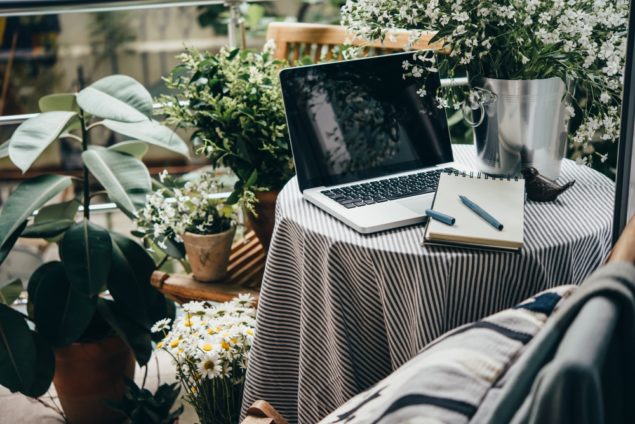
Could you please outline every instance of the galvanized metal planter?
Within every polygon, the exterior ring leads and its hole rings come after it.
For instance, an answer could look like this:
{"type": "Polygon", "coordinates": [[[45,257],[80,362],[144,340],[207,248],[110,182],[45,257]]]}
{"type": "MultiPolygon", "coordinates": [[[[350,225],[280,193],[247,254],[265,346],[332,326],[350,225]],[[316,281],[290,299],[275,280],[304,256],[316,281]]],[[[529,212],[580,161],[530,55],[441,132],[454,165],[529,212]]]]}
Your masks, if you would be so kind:
{"type": "Polygon", "coordinates": [[[566,152],[567,130],[565,123],[565,83],[559,78],[528,80],[504,80],[485,78],[472,86],[484,94],[477,104],[473,105],[474,129],[474,138],[480,167],[483,172],[494,175],[513,175],[519,172],[522,166],[533,166],[544,176],[555,180],[560,174],[561,162],[566,152]]]}

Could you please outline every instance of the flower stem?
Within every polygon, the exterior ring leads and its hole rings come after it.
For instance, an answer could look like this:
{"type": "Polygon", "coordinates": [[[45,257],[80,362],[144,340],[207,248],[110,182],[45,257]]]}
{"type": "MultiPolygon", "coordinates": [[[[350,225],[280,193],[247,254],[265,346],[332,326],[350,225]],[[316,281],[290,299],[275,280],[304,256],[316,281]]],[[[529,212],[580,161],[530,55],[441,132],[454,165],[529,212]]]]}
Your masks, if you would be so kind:
{"type": "MultiPolygon", "coordinates": [[[[86,220],[90,220],[90,189],[89,172],[87,167],[85,163],[83,163],[83,207],[84,205],[83,213],[86,220]]],[[[89,138],[89,134],[88,130],[86,126],[86,122],[84,112],[80,109],[79,118],[81,124],[82,142],[82,152],[87,151],[90,142],[89,138]]]]}

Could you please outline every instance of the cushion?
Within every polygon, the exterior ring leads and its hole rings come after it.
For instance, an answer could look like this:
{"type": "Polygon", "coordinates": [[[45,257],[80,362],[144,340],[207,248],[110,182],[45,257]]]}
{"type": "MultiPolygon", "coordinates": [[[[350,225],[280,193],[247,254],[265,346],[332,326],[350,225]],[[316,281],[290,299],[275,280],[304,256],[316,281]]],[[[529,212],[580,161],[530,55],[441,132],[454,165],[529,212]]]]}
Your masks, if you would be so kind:
{"type": "Polygon", "coordinates": [[[525,346],[543,326],[547,319],[557,308],[562,301],[573,293],[577,286],[569,285],[554,288],[540,293],[514,307],[489,316],[479,321],[464,325],[443,335],[431,343],[415,357],[370,389],[354,397],[333,412],[321,422],[326,424],[345,423],[409,423],[413,424],[468,423],[475,414],[481,402],[498,379],[502,377],[522,351],[525,346]]]}

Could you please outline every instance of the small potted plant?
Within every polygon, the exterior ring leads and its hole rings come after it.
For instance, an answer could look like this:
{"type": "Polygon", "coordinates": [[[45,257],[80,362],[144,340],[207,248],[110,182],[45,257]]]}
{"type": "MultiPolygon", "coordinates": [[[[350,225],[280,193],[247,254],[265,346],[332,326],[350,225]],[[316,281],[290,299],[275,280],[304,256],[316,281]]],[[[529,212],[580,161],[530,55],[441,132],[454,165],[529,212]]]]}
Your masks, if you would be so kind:
{"type": "Polygon", "coordinates": [[[193,406],[202,424],[231,424],[239,422],[248,358],[255,333],[255,317],[254,300],[249,294],[242,294],[231,301],[215,306],[207,302],[190,302],[183,305],[184,313],[172,325],[169,319],[161,320],[154,325],[153,330],[162,335],[163,339],[157,345],[157,349],[162,349],[170,354],[177,369],[177,378],[185,392],[184,399],[193,406]]]}
{"type": "Polygon", "coordinates": [[[132,239],[95,224],[91,219],[91,202],[97,193],[93,188],[98,183],[113,203],[130,218],[135,217],[151,190],[151,177],[141,158],[151,143],[187,156],[188,146],[173,132],[151,118],[153,109],[152,97],[143,86],[130,77],[115,75],[100,80],[76,93],[53,94],[40,99],[41,113],[18,126],[9,141],[0,146],[0,157],[6,156],[25,173],[47,147],[60,138],[72,139],[82,146],[83,169],[80,178],[63,175],[39,175],[20,183],[4,204],[0,217],[0,265],[19,238],[43,238],[58,244],[60,259],[45,263],[34,271],[28,282],[28,316],[10,307],[5,295],[0,300],[0,385],[35,398],[46,393],[53,380],[66,417],[72,422],[108,422],[121,418],[104,403],[105,399],[119,399],[125,391],[124,377],[133,378],[135,357],[140,366],[147,364],[152,352],[150,326],[158,319],[174,314],[174,305],[150,285],[150,276],[157,266],[144,248],[132,239]],[[90,130],[100,126],[134,139],[118,143],[108,148],[91,145],[90,130]],[[65,202],[50,203],[57,195],[76,185],[79,195],[65,202]]]}
{"type": "Polygon", "coordinates": [[[249,51],[221,49],[218,55],[189,49],[179,57],[182,63],[166,78],[166,86],[177,91],[176,98],[165,96],[160,99],[166,106],[163,111],[166,117],[166,122],[177,126],[195,129],[192,139],[198,153],[206,155],[214,166],[228,166],[239,178],[227,203],[237,203],[242,197],[249,212],[246,218],[264,246],[268,247],[273,230],[275,205],[278,192],[293,175],[294,171],[278,74],[287,63],[273,58],[271,45],[267,44],[262,53],[249,51]]]}
{"type": "Polygon", "coordinates": [[[174,179],[165,170],[159,177],[163,186],[149,196],[145,207],[141,212],[137,221],[140,231],[154,240],[157,246],[169,253],[168,242],[172,247],[183,243],[194,277],[201,282],[210,282],[222,280],[226,275],[230,252],[236,228],[236,207],[225,203],[224,195],[218,191],[222,187],[217,181],[213,173],[204,172],[185,182],[174,179]]]}

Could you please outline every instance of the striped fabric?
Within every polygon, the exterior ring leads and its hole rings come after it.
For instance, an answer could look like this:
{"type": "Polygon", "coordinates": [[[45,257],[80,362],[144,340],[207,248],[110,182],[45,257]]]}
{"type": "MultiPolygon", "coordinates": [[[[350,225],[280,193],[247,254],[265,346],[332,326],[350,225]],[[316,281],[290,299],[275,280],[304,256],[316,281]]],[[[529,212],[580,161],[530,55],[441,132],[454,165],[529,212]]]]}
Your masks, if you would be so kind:
{"type": "MultiPolygon", "coordinates": [[[[247,377],[244,406],[258,399],[268,400],[292,423],[315,423],[353,396],[369,388],[417,354],[423,347],[448,330],[511,306],[537,292],[563,284],[578,284],[602,263],[609,251],[613,208],[614,186],[609,179],[588,168],[564,161],[561,180],[576,179],[576,185],[552,203],[526,203],[525,245],[520,254],[420,246],[425,227],[417,226],[362,236],[302,199],[295,179],[289,182],[279,196],[274,237],[269,252],[258,311],[258,328],[247,377]]],[[[454,146],[455,159],[476,169],[472,146],[454,146]]]]}
{"type": "Polygon", "coordinates": [[[513,308],[502,311],[476,322],[462,326],[445,334],[433,342],[411,360],[367,391],[356,396],[334,411],[323,420],[320,424],[360,424],[427,423],[461,424],[482,422],[473,420],[481,403],[495,383],[506,373],[523,351],[526,345],[538,332],[561,301],[569,297],[578,286],[569,285],[559,287],[543,292],[513,308]]]}

